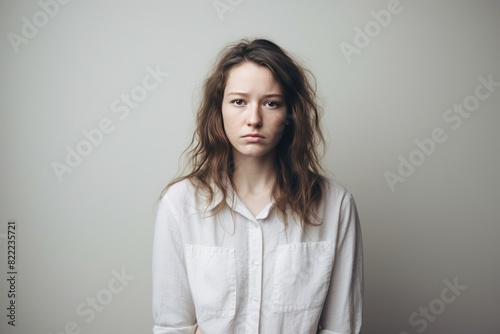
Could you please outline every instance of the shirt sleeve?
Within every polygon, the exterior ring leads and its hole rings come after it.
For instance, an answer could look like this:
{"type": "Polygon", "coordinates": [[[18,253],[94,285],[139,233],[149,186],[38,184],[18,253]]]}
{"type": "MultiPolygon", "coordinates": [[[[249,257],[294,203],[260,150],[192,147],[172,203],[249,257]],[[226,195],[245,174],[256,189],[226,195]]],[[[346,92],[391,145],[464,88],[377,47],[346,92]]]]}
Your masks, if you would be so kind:
{"type": "Polygon", "coordinates": [[[155,226],[153,246],[152,278],[154,334],[194,334],[197,326],[196,321],[195,311],[187,276],[184,257],[184,250],[179,230],[178,217],[174,207],[168,200],[167,196],[163,196],[158,207],[155,226]]]}
{"type": "Polygon", "coordinates": [[[363,259],[362,238],[360,224],[357,209],[353,197],[349,194],[349,200],[341,211],[338,232],[336,250],[331,279],[329,289],[322,312],[319,325],[319,334],[356,334],[360,332],[362,324],[363,296],[363,259]]]}

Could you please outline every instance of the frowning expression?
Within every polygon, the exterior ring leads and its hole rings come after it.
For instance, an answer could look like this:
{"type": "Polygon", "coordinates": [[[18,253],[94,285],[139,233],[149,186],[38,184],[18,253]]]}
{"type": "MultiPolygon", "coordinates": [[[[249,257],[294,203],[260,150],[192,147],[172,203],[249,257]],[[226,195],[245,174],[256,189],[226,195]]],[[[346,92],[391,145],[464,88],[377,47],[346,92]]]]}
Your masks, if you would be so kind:
{"type": "Polygon", "coordinates": [[[229,71],[222,104],[222,113],[225,132],[233,148],[233,157],[246,156],[260,157],[274,153],[274,149],[282,137],[286,115],[286,107],[281,86],[267,67],[250,62],[244,62],[229,71]]]}

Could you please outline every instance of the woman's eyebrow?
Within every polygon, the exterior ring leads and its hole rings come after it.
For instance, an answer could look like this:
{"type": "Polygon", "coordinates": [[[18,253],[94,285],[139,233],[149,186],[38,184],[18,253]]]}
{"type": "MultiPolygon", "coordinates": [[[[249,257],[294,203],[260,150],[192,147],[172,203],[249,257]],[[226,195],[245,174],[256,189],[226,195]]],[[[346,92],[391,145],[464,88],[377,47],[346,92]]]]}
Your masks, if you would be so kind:
{"type": "MultiPolygon", "coordinates": [[[[235,95],[248,97],[249,95],[248,93],[242,92],[231,92],[227,94],[228,96],[231,95],[235,95]]],[[[265,98],[273,97],[282,98],[283,96],[282,94],[276,93],[272,93],[264,95],[265,98]]]]}

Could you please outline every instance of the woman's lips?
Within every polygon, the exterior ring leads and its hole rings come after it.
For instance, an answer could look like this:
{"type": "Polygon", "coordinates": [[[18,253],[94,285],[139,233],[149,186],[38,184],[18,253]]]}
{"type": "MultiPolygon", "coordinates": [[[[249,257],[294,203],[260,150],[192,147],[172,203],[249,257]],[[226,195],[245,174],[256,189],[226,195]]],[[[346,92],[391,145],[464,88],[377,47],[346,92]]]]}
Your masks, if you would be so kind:
{"type": "Polygon", "coordinates": [[[242,137],[245,141],[250,142],[259,142],[263,140],[265,138],[261,135],[257,134],[247,134],[242,137]]]}

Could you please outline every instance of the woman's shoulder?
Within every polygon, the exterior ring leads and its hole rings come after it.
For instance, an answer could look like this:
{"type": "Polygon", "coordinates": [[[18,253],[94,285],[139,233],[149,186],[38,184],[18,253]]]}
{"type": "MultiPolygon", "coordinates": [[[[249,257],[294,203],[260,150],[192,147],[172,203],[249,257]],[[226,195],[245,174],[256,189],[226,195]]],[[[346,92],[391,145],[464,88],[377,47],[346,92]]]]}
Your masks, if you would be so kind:
{"type": "Polygon", "coordinates": [[[190,213],[203,211],[204,210],[209,210],[222,199],[220,192],[214,190],[212,203],[209,200],[209,195],[203,185],[190,178],[183,178],[173,183],[165,190],[160,199],[160,205],[166,205],[175,211],[181,211],[190,213]]]}
{"type": "Polygon", "coordinates": [[[181,203],[193,198],[196,191],[195,187],[193,183],[190,179],[186,178],[175,182],[169,186],[163,193],[161,197],[161,201],[167,201],[175,203],[181,203]]]}
{"type": "Polygon", "coordinates": [[[325,177],[325,201],[330,204],[334,203],[338,203],[338,204],[343,206],[346,202],[350,202],[354,200],[351,192],[348,187],[341,182],[334,178],[330,177],[325,177]]]}

